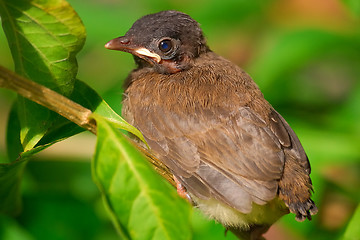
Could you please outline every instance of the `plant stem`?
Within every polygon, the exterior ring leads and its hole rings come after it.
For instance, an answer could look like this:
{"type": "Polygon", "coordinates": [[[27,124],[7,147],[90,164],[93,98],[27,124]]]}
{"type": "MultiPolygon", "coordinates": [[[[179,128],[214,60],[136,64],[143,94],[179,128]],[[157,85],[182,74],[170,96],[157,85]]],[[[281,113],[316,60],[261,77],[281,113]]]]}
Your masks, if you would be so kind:
{"type": "MultiPolygon", "coordinates": [[[[74,123],[96,135],[96,121],[91,117],[92,111],[86,108],[56,92],[35,82],[29,80],[15,73],[10,70],[0,66],[0,87],[12,90],[26,98],[27,98],[59,114],[74,123]]],[[[147,158],[150,163],[154,166],[155,170],[171,184],[176,186],[172,175],[167,167],[158,159],[147,150],[135,143],[132,139],[128,138],[147,158]]]]}
{"type": "Polygon", "coordinates": [[[58,93],[35,82],[29,80],[1,66],[0,67],[0,87],[6,88],[12,90],[21,95],[53,111],[54,111],[83,128],[95,134],[96,134],[96,125],[95,121],[88,117],[92,114],[92,111],[88,109],[83,107],[58,93]]]}

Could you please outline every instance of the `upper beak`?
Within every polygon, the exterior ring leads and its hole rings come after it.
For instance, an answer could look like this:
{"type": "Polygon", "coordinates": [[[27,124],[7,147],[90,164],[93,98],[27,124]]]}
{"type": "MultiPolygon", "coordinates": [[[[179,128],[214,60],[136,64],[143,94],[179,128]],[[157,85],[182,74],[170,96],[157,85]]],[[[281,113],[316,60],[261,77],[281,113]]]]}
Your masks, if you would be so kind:
{"type": "Polygon", "coordinates": [[[105,48],[112,50],[118,50],[126,52],[128,52],[143,59],[148,61],[150,59],[158,63],[161,61],[161,57],[157,54],[153,52],[152,52],[146,48],[133,44],[129,38],[125,36],[121,37],[119,37],[111,40],[107,43],[105,44],[105,48]]]}

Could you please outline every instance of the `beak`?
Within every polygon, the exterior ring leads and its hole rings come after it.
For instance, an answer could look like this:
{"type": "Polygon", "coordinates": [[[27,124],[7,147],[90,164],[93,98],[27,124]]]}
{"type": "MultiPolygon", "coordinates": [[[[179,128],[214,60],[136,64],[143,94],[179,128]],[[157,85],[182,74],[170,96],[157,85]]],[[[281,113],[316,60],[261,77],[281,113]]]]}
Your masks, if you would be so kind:
{"type": "Polygon", "coordinates": [[[125,36],[121,37],[119,37],[111,40],[107,43],[105,44],[105,48],[112,50],[117,50],[130,53],[143,59],[147,61],[152,60],[158,63],[162,60],[160,56],[156,53],[152,52],[146,48],[133,44],[129,38],[125,36]]]}

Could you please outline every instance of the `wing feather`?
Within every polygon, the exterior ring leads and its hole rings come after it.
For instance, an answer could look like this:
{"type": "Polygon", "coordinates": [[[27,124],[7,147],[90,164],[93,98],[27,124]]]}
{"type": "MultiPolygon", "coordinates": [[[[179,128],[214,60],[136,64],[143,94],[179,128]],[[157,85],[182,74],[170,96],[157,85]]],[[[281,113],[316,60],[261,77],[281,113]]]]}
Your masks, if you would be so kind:
{"type": "MultiPolygon", "coordinates": [[[[164,111],[160,106],[154,106],[151,110],[151,114],[145,115],[146,121],[137,121],[137,126],[143,133],[150,146],[158,156],[174,173],[190,192],[201,198],[207,198],[211,196],[223,201],[244,213],[248,213],[251,209],[251,203],[264,204],[276,196],[278,183],[282,173],[284,164],[284,152],[276,134],[269,128],[266,123],[255,114],[247,107],[242,107],[226,116],[223,112],[217,115],[215,111],[206,110],[206,112],[201,111],[195,115],[181,115],[164,111]]],[[[148,112],[149,109],[138,109],[134,111],[148,112]]],[[[280,131],[280,136],[284,136],[286,142],[286,134],[280,131]]]]}

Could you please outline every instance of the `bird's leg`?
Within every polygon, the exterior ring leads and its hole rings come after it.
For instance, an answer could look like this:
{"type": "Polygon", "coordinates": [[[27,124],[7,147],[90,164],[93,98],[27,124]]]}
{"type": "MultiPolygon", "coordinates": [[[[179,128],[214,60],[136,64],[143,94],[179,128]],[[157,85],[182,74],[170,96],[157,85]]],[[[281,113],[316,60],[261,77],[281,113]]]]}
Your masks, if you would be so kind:
{"type": "Polygon", "coordinates": [[[183,198],[187,200],[193,205],[194,205],[194,203],[191,197],[187,192],[186,188],[179,182],[175,176],[174,175],[174,180],[176,184],[177,190],[178,195],[183,198]]]}
{"type": "Polygon", "coordinates": [[[265,239],[262,235],[267,232],[270,226],[266,225],[251,225],[249,229],[246,230],[234,227],[228,227],[226,230],[225,235],[227,231],[230,231],[241,240],[265,240],[265,239]]]}

